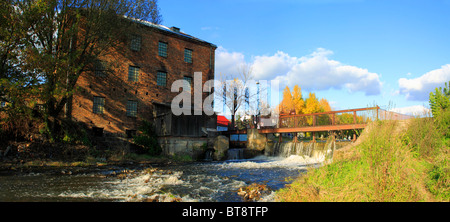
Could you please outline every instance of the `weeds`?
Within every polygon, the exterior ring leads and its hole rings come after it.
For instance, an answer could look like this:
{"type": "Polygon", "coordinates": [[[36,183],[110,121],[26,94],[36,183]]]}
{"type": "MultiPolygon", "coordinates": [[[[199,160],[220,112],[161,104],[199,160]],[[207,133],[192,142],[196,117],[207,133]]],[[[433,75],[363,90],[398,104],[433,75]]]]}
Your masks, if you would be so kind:
{"type": "Polygon", "coordinates": [[[419,201],[450,201],[449,188],[449,148],[444,143],[432,119],[428,118],[418,118],[409,121],[409,127],[402,121],[377,121],[372,123],[372,129],[364,135],[364,141],[355,147],[344,157],[338,158],[332,163],[316,169],[309,170],[307,174],[298,179],[289,186],[276,193],[280,201],[368,201],[385,202],[400,201],[404,202],[419,201]]]}

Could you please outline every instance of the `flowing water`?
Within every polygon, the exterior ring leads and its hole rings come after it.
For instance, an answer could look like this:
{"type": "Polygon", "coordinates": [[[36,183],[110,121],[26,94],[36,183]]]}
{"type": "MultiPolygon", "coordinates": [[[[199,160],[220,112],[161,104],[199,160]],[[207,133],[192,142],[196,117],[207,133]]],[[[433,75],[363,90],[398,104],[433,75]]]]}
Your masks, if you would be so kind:
{"type": "MultiPolygon", "coordinates": [[[[277,144],[274,156],[261,156],[251,159],[237,159],[241,154],[241,150],[235,150],[231,160],[225,161],[211,161],[169,166],[104,169],[93,172],[68,174],[56,173],[34,173],[23,175],[0,175],[0,201],[128,201],[143,201],[147,200],[168,201],[190,201],[227,202],[244,201],[236,194],[239,188],[253,183],[264,184],[272,191],[278,190],[306,171],[308,167],[318,167],[324,159],[329,149],[323,154],[316,155],[312,154],[314,150],[303,145],[302,149],[310,155],[299,155],[299,146],[287,144],[277,144]]],[[[273,201],[271,194],[263,196],[262,200],[273,201]]]]}

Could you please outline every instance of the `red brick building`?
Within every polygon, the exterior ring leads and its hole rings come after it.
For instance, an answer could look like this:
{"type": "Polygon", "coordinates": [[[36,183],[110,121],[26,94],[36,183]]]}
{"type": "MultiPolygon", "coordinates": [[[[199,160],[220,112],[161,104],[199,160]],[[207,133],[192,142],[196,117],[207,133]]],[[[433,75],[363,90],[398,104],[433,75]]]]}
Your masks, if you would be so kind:
{"type": "MultiPolygon", "coordinates": [[[[123,137],[135,133],[142,121],[146,120],[154,122],[158,135],[162,137],[176,136],[181,137],[205,137],[205,128],[217,128],[214,124],[216,121],[213,116],[182,116],[176,117],[170,113],[170,104],[172,100],[178,93],[171,93],[171,85],[176,80],[183,79],[193,82],[194,72],[202,72],[202,82],[206,81],[214,78],[214,63],[216,46],[212,44],[181,32],[179,28],[174,27],[170,28],[160,25],[156,25],[148,22],[134,21],[140,24],[137,33],[129,33],[126,40],[95,63],[95,70],[91,72],[86,72],[81,75],[77,83],[78,87],[74,94],[71,106],[71,115],[74,120],[85,123],[97,132],[123,137]]],[[[210,94],[203,93],[203,99],[210,94]]]]}

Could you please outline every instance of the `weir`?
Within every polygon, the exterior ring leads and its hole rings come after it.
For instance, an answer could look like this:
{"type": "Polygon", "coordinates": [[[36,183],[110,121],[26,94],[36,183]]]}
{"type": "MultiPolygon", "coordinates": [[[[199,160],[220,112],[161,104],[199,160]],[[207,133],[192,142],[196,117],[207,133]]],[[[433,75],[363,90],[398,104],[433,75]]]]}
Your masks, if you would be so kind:
{"type": "Polygon", "coordinates": [[[293,155],[308,157],[316,159],[322,161],[327,160],[325,159],[331,160],[334,152],[336,148],[336,144],[334,140],[330,139],[325,142],[308,142],[304,141],[298,142],[275,142],[274,145],[273,150],[269,151],[266,155],[283,157],[289,157],[293,155]]]}

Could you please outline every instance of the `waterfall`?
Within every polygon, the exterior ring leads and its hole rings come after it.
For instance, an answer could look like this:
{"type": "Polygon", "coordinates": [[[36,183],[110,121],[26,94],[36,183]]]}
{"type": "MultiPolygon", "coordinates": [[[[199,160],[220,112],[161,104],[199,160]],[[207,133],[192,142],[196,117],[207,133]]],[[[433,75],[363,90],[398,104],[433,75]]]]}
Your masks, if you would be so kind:
{"type": "Polygon", "coordinates": [[[208,149],[207,151],[206,149],[205,158],[204,160],[207,161],[212,161],[213,159],[213,157],[214,149],[208,149]]]}
{"type": "Polygon", "coordinates": [[[331,160],[336,145],[334,140],[330,139],[325,142],[305,142],[303,141],[295,143],[293,142],[274,142],[274,146],[272,152],[267,154],[271,156],[288,157],[294,155],[308,157],[323,161],[327,159],[331,160]]]}

